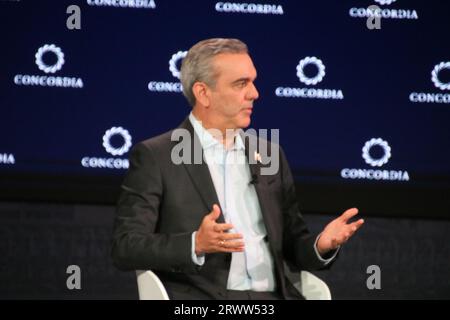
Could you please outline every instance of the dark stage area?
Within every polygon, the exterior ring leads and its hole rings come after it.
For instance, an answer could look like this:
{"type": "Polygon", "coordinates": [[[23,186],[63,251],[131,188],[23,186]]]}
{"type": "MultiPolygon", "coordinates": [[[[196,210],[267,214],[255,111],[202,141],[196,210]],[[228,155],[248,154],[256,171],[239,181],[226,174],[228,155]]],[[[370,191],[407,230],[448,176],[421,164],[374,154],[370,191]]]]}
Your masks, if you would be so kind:
{"type": "MultiPolygon", "coordinates": [[[[111,206],[105,206],[19,202],[2,202],[0,206],[0,299],[138,299],[136,278],[133,272],[121,272],[114,268],[110,256],[110,244],[115,208],[111,206]],[[69,276],[66,272],[68,265],[78,265],[81,270],[81,290],[67,290],[66,281],[69,276]]],[[[357,235],[342,248],[339,258],[330,270],[314,272],[329,284],[333,299],[450,299],[449,271],[450,267],[450,247],[447,242],[450,229],[450,220],[434,220],[378,217],[365,217],[366,222],[357,235]],[[371,265],[378,265],[381,271],[381,289],[368,290],[366,283],[368,276],[367,267],[371,265]]],[[[336,215],[328,215],[308,213],[304,215],[312,232],[318,232],[336,215]]]]}

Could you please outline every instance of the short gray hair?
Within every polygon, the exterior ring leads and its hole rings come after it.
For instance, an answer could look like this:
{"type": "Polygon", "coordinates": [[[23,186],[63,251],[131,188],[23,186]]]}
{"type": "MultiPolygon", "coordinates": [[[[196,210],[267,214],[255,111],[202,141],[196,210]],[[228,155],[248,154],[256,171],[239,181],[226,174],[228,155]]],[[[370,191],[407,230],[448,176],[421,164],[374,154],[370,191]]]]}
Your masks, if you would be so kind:
{"type": "Polygon", "coordinates": [[[212,58],[217,55],[223,53],[248,53],[247,45],[238,39],[213,38],[201,41],[191,47],[186,56],[183,60],[181,68],[181,81],[183,88],[183,93],[191,106],[194,106],[196,101],[192,88],[195,82],[201,81],[211,87],[215,86],[217,78],[217,71],[213,69],[212,58]]]}

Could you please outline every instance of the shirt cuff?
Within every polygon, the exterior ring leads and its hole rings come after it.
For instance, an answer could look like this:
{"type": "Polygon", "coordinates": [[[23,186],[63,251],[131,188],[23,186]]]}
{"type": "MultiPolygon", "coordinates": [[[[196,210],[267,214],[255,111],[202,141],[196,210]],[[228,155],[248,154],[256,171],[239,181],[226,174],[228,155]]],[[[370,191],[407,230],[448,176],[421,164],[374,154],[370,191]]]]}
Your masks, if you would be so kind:
{"type": "Polygon", "coordinates": [[[196,265],[201,266],[204,264],[205,260],[205,255],[203,254],[199,256],[195,254],[195,240],[196,232],[193,232],[192,234],[191,241],[192,245],[191,246],[191,256],[192,260],[196,265]]]}
{"type": "Polygon", "coordinates": [[[330,258],[326,258],[324,259],[319,253],[317,248],[317,244],[319,239],[321,235],[321,232],[316,238],[314,245],[314,249],[317,256],[320,261],[326,265],[333,261],[336,257],[340,249],[340,246],[339,246],[335,249],[331,251],[326,254],[327,256],[331,254],[332,252],[332,256],[330,258]]]}

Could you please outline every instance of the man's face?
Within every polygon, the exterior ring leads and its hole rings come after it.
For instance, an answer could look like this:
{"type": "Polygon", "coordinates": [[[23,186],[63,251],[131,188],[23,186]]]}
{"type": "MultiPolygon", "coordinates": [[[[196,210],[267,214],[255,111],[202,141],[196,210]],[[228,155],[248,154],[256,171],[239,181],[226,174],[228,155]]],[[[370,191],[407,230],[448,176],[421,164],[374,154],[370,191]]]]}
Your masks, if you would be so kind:
{"type": "Polygon", "coordinates": [[[211,115],[219,128],[217,129],[230,129],[245,128],[250,125],[253,105],[253,101],[257,99],[259,95],[254,83],[257,75],[256,70],[251,59],[248,54],[238,54],[224,53],[214,57],[213,62],[215,70],[218,74],[215,87],[211,89],[211,96],[210,101],[211,115]]]}

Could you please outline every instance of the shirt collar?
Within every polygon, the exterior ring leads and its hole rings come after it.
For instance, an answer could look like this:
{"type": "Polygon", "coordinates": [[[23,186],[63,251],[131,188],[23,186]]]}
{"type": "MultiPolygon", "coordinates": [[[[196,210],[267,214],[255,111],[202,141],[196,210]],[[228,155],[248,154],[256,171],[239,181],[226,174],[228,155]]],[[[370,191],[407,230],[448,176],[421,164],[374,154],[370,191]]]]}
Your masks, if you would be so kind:
{"type": "MultiPolygon", "coordinates": [[[[195,132],[199,138],[201,144],[204,150],[214,146],[219,145],[223,146],[219,141],[212,136],[212,134],[205,129],[199,120],[196,119],[191,111],[188,117],[193,127],[195,132]]],[[[243,132],[240,128],[235,136],[234,145],[231,149],[240,150],[245,150],[245,146],[241,136],[243,132]]]]}

